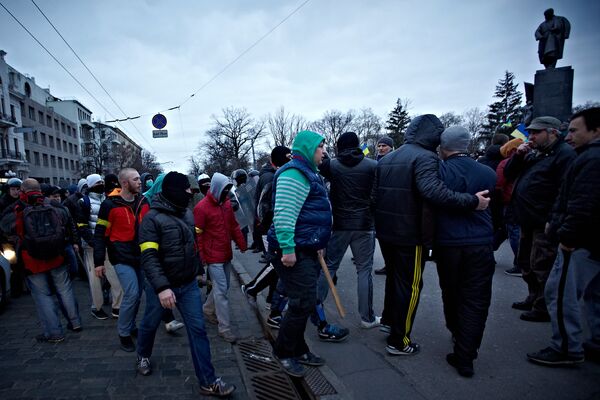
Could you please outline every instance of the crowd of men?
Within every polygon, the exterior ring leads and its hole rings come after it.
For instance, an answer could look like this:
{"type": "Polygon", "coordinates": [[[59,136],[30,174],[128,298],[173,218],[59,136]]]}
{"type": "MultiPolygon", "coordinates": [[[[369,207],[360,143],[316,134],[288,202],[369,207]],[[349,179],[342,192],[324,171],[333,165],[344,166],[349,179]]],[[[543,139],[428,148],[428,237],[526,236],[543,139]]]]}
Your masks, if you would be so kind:
{"type": "Polygon", "coordinates": [[[350,330],[327,322],[323,305],[331,288],[320,265],[324,263],[334,281],[347,247],[351,248],[357,276],[357,295],[361,329],[377,328],[387,335],[386,352],[395,357],[419,354],[420,346],[411,336],[423,284],[422,275],[426,260],[436,260],[445,321],[454,345],[446,360],[461,376],[472,377],[492,297],[492,280],[495,268],[494,251],[508,237],[515,254],[514,266],[506,273],[522,276],[528,287],[528,297],[513,304],[525,321],[552,323],[551,346],[526,355],[530,361],[544,365],[572,365],[600,355],[600,255],[594,235],[600,219],[600,108],[591,108],[573,115],[565,137],[560,131],[561,122],[550,116],[535,118],[527,128],[528,142],[497,135],[485,156],[476,162],[468,153],[472,136],[460,125],[445,128],[435,114],[416,116],[406,130],[404,144],[394,151],[390,137],[379,139],[377,160],[366,157],[354,132],[344,132],[336,142],[335,159],[324,153],[324,137],[313,131],[298,132],[291,149],[278,145],[271,153],[271,162],[258,171],[235,170],[231,178],[219,173],[190,177],[174,171],[154,177],[126,167],[116,175],[90,175],[66,193],[56,186],[41,184],[34,179],[9,179],[1,204],[0,228],[6,241],[15,245],[19,259],[13,273],[14,290],[18,295],[24,281],[33,298],[43,331],[36,340],[58,344],[65,338],[60,315],[65,317],[69,331],[81,332],[83,328],[71,280],[82,264],[89,284],[93,317],[104,321],[110,316],[102,309],[108,298],[122,350],[137,353],[137,371],[143,375],[152,374],[151,358],[156,332],[162,322],[168,331],[185,328],[201,393],[226,397],[236,389],[215,376],[204,321],[218,325],[218,335],[230,343],[237,341],[229,320],[228,295],[234,242],[240,251],[262,252],[263,270],[241,290],[254,305],[258,292],[269,287],[270,326],[279,330],[273,351],[286,373],[297,377],[305,375],[304,365],[321,366],[326,360],[311,352],[304,338],[309,319],[316,327],[320,340],[336,342],[347,339],[350,330]],[[373,308],[373,257],[377,238],[385,263],[385,298],[381,318],[373,308]],[[203,303],[200,288],[209,277],[211,290],[203,303]],[[138,328],[138,311],[143,293],[146,306],[138,328]],[[592,335],[587,341],[582,337],[585,319],[592,335]],[[173,309],[177,308],[183,321],[175,319],[173,309]]]}

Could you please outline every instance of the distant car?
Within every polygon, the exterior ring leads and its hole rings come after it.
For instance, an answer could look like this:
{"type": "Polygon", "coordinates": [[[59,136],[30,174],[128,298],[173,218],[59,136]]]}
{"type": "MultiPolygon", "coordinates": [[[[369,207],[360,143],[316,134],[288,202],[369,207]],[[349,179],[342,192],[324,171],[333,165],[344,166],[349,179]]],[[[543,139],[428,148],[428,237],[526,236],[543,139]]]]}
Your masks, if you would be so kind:
{"type": "Polygon", "coordinates": [[[5,244],[0,251],[0,311],[1,313],[9,300],[10,296],[11,287],[10,286],[11,268],[11,264],[16,263],[16,255],[14,250],[11,245],[5,244]]]}

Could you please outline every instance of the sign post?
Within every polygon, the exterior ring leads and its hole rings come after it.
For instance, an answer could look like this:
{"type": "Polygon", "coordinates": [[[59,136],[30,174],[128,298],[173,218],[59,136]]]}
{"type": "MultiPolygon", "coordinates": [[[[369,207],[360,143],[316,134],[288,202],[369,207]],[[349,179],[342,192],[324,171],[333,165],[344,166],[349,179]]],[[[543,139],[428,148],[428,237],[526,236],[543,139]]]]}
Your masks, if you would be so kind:
{"type": "Polygon", "coordinates": [[[165,128],[167,124],[167,120],[165,116],[162,114],[158,113],[152,117],[152,125],[157,129],[152,131],[153,135],[153,138],[167,138],[168,136],[168,130],[162,128],[165,128]]]}

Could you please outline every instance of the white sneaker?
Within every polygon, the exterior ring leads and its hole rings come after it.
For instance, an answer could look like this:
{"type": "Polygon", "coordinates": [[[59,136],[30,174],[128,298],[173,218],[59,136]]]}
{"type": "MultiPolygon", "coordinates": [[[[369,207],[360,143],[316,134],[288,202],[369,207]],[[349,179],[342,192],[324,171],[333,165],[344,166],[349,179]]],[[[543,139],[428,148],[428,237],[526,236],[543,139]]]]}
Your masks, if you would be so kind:
{"type": "Polygon", "coordinates": [[[174,320],[170,322],[165,324],[165,329],[166,327],[167,332],[172,333],[184,327],[185,326],[184,323],[181,322],[176,320],[174,320]]]}
{"type": "Polygon", "coordinates": [[[381,317],[377,316],[376,315],[374,321],[370,322],[362,321],[361,319],[360,327],[364,329],[371,329],[377,327],[381,325],[381,317]]]}

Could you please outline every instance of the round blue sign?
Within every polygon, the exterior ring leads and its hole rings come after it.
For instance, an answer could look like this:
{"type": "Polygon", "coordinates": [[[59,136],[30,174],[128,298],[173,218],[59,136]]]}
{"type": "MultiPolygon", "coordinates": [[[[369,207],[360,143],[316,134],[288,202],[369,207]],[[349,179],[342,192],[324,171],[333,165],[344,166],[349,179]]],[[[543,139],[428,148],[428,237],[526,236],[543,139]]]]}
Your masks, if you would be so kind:
{"type": "Polygon", "coordinates": [[[164,128],[167,124],[167,120],[165,116],[163,114],[157,113],[159,114],[154,115],[152,119],[152,124],[156,129],[160,130],[164,128]]]}

